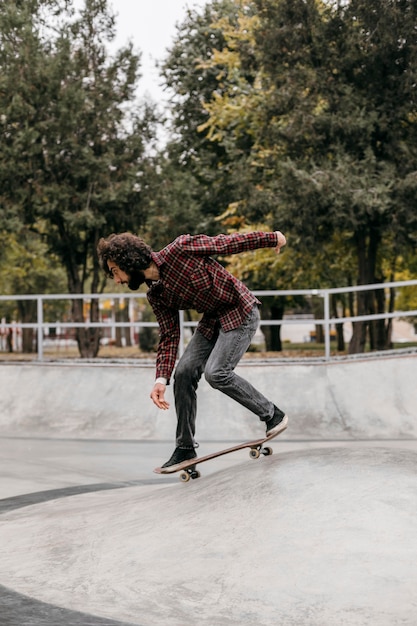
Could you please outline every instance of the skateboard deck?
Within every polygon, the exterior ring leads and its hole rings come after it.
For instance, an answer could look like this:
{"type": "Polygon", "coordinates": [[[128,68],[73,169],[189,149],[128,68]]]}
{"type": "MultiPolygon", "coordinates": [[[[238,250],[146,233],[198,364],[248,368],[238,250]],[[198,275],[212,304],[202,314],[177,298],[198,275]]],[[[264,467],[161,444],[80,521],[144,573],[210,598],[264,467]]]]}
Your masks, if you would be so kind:
{"type": "Polygon", "coordinates": [[[268,446],[264,446],[265,443],[271,440],[280,434],[286,429],[286,426],[279,432],[269,436],[254,440],[245,442],[204,456],[194,458],[170,467],[156,467],[153,471],[158,474],[170,474],[180,472],[180,481],[187,482],[191,479],[195,479],[200,477],[200,472],[195,467],[199,464],[224,455],[246,448],[250,448],[249,453],[250,458],[255,459],[259,458],[261,455],[268,456],[273,453],[273,449],[268,446]]]}

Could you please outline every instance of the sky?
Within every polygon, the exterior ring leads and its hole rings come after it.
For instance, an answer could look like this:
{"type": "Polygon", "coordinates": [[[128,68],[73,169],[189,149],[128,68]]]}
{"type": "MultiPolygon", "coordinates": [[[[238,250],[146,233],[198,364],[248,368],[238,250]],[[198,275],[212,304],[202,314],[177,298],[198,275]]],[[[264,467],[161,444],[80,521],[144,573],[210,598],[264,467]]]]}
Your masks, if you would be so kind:
{"type": "Polygon", "coordinates": [[[163,59],[175,36],[177,23],[181,23],[185,17],[187,8],[202,8],[209,0],[109,0],[109,4],[116,14],[116,22],[117,34],[115,42],[116,47],[120,47],[131,39],[136,47],[142,53],[141,62],[141,69],[142,77],[139,83],[139,95],[144,97],[147,93],[156,102],[163,104],[167,97],[159,85],[161,80],[155,67],[155,61],[163,59]]]}

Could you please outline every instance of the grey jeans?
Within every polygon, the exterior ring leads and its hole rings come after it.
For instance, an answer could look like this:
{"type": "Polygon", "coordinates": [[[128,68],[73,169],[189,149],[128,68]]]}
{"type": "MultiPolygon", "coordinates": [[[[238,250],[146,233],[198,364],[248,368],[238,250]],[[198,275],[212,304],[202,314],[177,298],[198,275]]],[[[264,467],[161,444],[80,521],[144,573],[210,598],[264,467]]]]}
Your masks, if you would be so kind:
{"type": "Polygon", "coordinates": [[[185,447],[195,447],[194,439],[197,404],[196,391],[203,372],[207,381],[212,387],[221,391],[254,413],[263,421],[270,419],[274,412],[274,404],[270,401],[247,381],[235,373],[234,369],[250,345],[253,336],[258,326],[260,317],[258,307],[254,306],[247,318],[237,329],[226,332],[220,329],[218,333],[210,340],[206,339],[199,331],[195,332],[177,365],[174,377],[174,392],[177,417],[176,446],[185,447]]]}

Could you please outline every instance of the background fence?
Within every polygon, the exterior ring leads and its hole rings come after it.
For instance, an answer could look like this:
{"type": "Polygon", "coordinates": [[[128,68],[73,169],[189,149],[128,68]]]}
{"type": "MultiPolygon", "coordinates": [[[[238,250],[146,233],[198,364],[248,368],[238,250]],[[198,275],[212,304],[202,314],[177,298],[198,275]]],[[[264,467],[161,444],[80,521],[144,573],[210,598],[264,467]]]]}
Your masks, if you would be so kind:
{"type": "MultiPolygon", "coordinates": [[[[18,345],[17,338],[24,328],[34,329],[36,335],[37,357],[39,361],[44,360],[44,349],[51,337],[57,338],[68,337],[70,332],[77,328],[102,328],[107,336],[103,340],[113,337],[117,328],[129,328],[137,334],[144,328],[159,328],[156,321],[146,321],[142,315],[133,320],[129,310],[128,321],[116,321],[114,314],[114,302],[142,302],[142,310],[146,302],[146,293],[124,293],[82,294],[77,295],[67,294],[44,294],[0,295],[0,306],[21,301],[36,303],[36,318],[29,322],[13,321],[7,322],[3,316],[0,326],[2,344],[1,351],[7,351],[11,341],[18,345]],[[82,322],[72,321],[68,312],[58,321],[49,321],[46,317],[46,308],[55,302],[70,302],[74,300],[82,300],[86,319],[82,322]],[[100,316],[100,322],[91,322],[87,320],[90,303],[94,299],[98,299],[109,307],[110,313],[100,316]]],[[[261,328],[269,326],[300,326],[313,328],[322,326],[323,330],[324,346],[324,359],[331,360],[331,343],[336,325],[342,324],[345,328],[353,323],[378,320],[408,320],[412,323],[411,340],[417,341],[415,322],[417,318],[417,309],[386,311],[382,313],[362,315],[336,316],[331,314],[331,297],[358,293],[364,291],[373,292],[384,289],[388,295],[393,290],[397,292],[406,287],[417,287],[417,280],[403,281],[369,285],[323,289],[277,290],[254,290],[253,292],[261,301],[263,297],[286,298],[300,297],[321,299],[323,316],[318,318],[311,314],[288,315],[281,319],[261,319],[261,328]]],[[[185,319],[184,311],[180,311],[181,336],[179,350],[181,356],[186,344],[189,330],[198,325],[198,320],[185,319]]],[[[302,339],[307,342],[315,335],[311,330],[308,335],[302,339]]],[[[415,303],[417,299],[413,289],[413,296],[408,300],[415,303]]]]}

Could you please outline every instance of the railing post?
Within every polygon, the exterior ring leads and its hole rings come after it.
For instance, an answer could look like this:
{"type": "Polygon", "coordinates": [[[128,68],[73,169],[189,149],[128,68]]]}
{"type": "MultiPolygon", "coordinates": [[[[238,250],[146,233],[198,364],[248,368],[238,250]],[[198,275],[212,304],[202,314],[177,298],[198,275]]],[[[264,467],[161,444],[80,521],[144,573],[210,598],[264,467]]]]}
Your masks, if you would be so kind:
{"type": "Polygon", "coordinates": [[[37,333],[38,355],[38,360],[41,361],[43,360],[43,305],[42,296],[37,296],[37,333]]]}
{"type": "Polygon", "coordinates": [[[329,293],[326,289],[323,294],[324,302],[324,327],[325,349],[325,359],[330,361],[330,308],[329,297],[329,293]]]}

